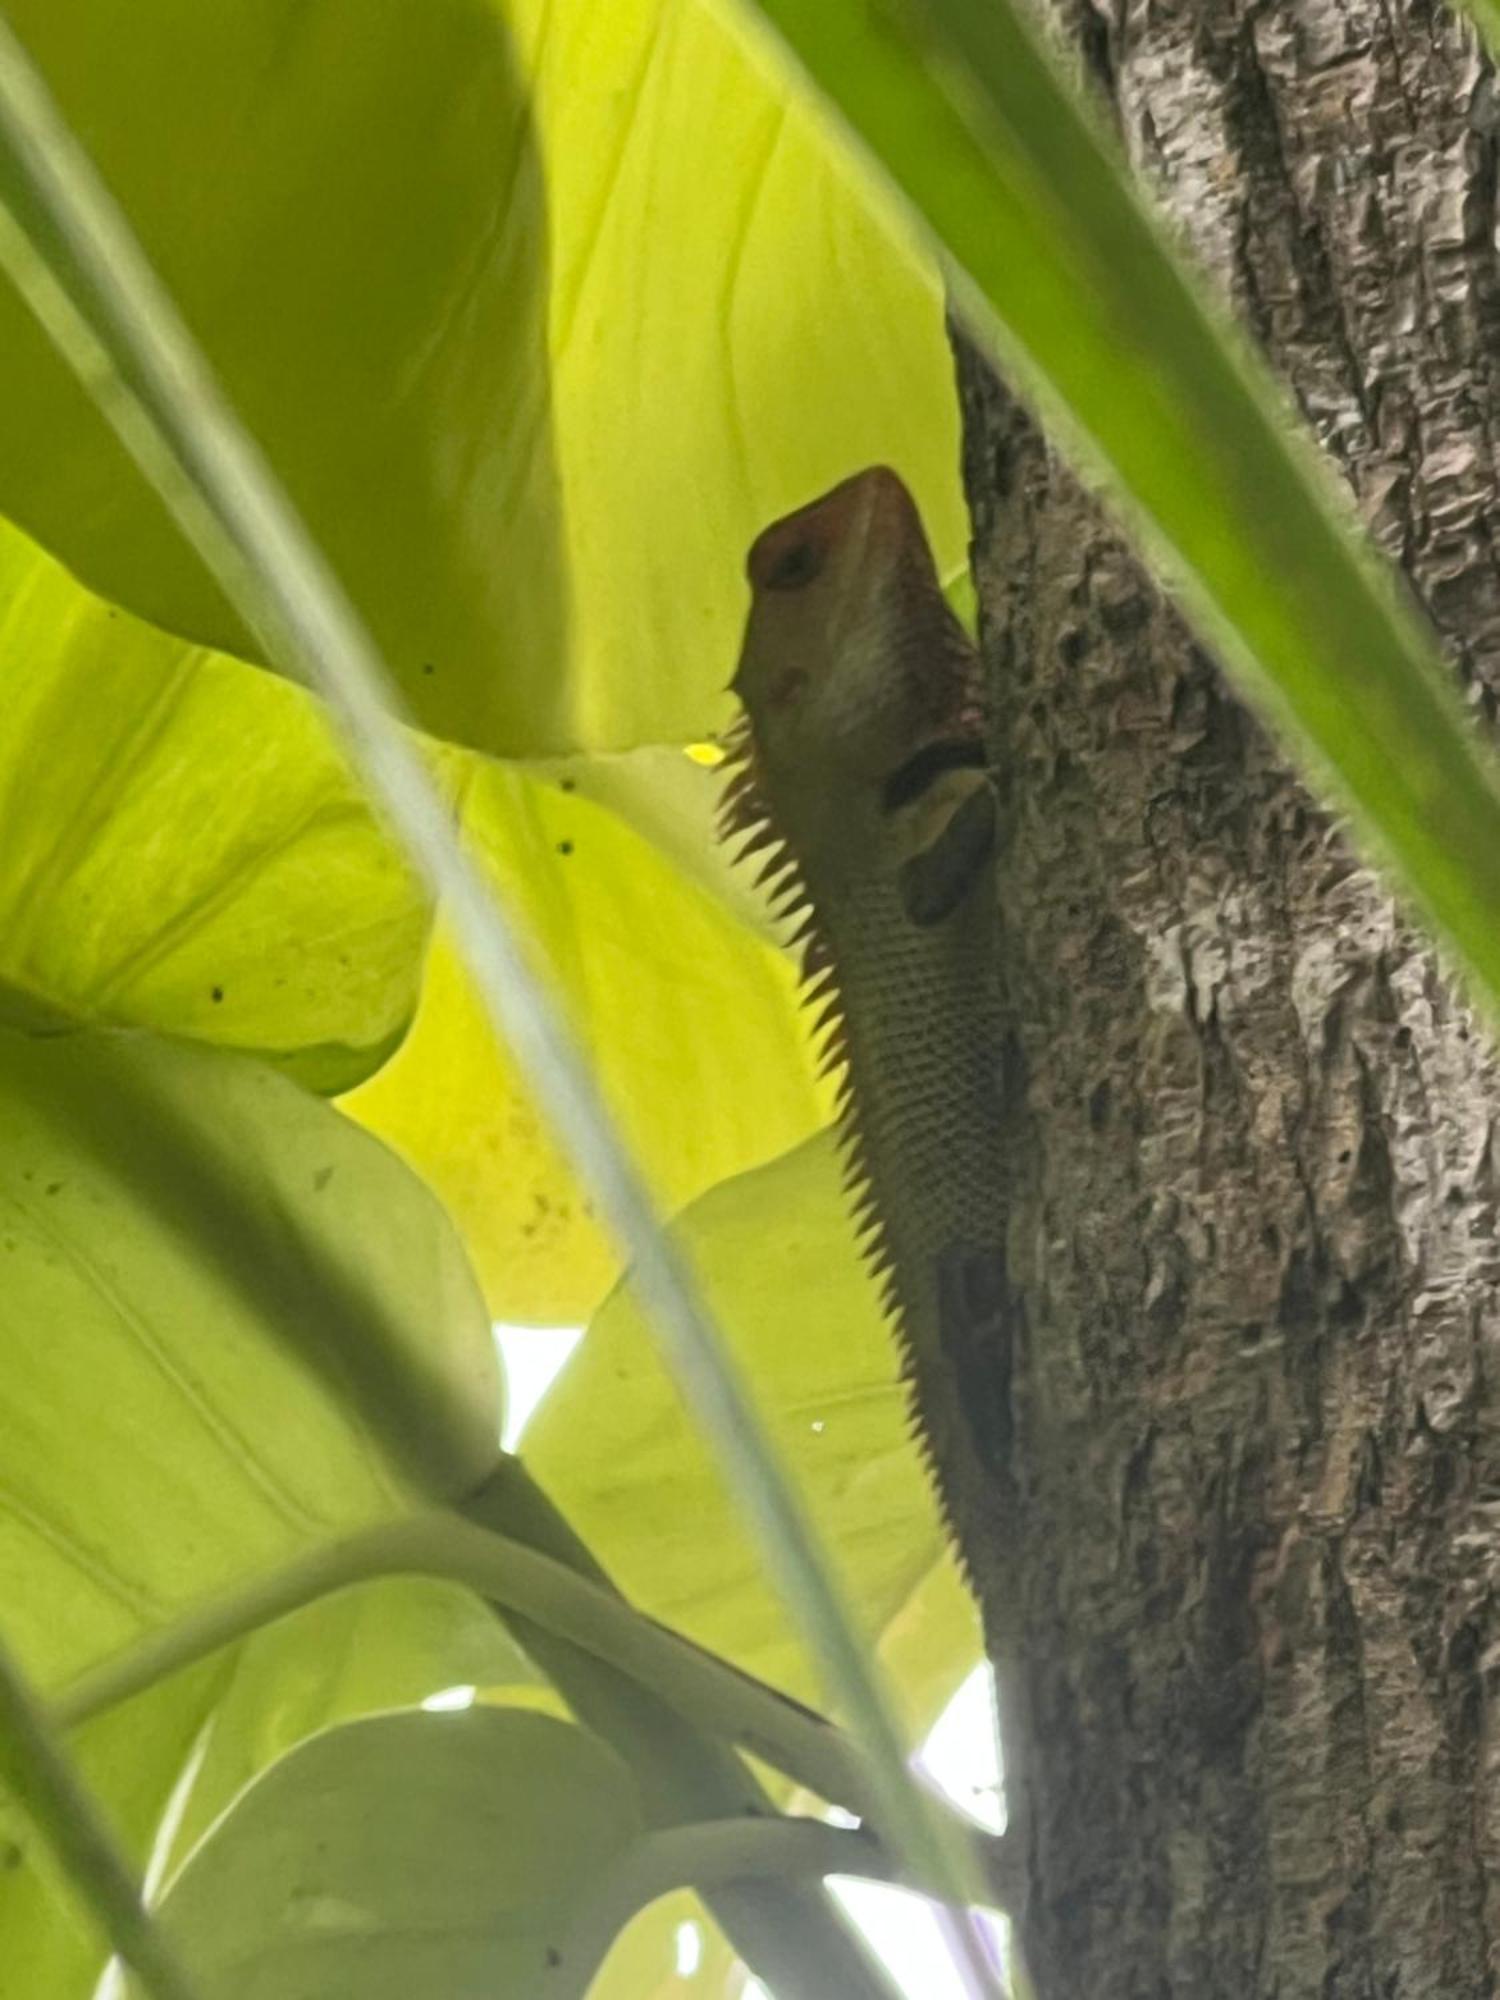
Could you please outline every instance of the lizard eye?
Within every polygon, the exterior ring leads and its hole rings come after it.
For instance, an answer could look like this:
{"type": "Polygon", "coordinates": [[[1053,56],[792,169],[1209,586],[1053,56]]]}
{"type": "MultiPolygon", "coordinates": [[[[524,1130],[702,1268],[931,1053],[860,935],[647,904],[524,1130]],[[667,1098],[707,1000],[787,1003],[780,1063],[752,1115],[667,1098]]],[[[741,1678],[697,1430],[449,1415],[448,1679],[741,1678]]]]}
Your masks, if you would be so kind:
{"type": "Polygon", "coordinates": [[[809,537],[794,542],[775,558],[760,580],[765,589],[792,592],[803,587],[817,576],[823,565],[823,549],[809,537]]]}

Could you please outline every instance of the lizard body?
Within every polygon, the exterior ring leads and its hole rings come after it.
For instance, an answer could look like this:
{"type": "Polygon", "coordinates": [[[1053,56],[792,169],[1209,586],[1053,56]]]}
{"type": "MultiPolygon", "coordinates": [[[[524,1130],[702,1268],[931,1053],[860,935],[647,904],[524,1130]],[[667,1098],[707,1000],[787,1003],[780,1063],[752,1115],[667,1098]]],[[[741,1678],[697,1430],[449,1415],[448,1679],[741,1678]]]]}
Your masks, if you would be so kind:
{"type": "Polygon", "coordinates": [[[980,1387],[1007,1379],[998,1064],[995,1033],[993,857],[998,809],[985,767],[978,657],[944,599],[914,503],[895,473],[872,467],[765,530],[750,550],[751,608],[733,686],[745,713],[732,735],[721,827],[745,855],[761,854],[777,908],[797,915],[808,1001],[821,1010],[827,1066],[841,1069],[840,1125],[846,1177],[864,1250],[881,1283],[915,1397],[916,1430],[959,1545],[976,1551],[996,1510],[987,1485],[1004,1458],[1007,1400],[980,1387]]]}

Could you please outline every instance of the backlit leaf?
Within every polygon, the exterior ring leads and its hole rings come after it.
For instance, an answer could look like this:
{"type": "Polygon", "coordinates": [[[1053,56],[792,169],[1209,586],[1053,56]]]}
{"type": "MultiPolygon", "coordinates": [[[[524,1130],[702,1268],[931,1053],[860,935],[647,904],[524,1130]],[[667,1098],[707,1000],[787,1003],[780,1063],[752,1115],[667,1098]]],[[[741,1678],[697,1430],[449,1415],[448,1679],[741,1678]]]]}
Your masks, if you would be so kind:
{"type": "Polygon", "coordinates": [[[164,1900],[164,1921],[202,1982],[205,2000],[476,2000],[479,1995],[582,2000],[594,1967],[571,1958],[571,1924],[585,1899],[639,1828],[630,1781],[613,1755],[581,1730],[548,1718],[476,1708],[460,1714],[406,1714],[351,1723],[307,1742],[265,1773],[194,1855],[164,1900]]]}

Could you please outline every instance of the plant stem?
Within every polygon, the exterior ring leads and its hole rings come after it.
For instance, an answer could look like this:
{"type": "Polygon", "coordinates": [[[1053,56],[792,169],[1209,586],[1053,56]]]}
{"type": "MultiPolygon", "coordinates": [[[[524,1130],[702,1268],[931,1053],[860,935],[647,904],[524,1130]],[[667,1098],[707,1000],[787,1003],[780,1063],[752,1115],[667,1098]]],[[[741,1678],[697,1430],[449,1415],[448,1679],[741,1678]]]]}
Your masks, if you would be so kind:
{"type": "MultiPolygon", "coordinates": [[[[622,1671],[694,1723],[745,1748],[828,1802],[871,1818],[878,1795],[861,1750],[830,1722],[639,1613],[612,1590],[590,1582],[556,1560],[448,1513],[433,1513],[375,1527],[329,1545],[240,1591],[201,1607],[161,1632],[74,1682],[49,1707],[53,1727],[72,1728],[258,1628],[344,1587],[393,1575],[421,1575],[465,1585],[622,1671]]],[[[934,1797],[931,1806],[951,1819],[952,1836],[964,1840],[988,1900],[1003,1908],[1011,1873],[1003,1840],[973,1828],[934,1797]]]]}
{"type": "MultiPolygon", "coordinates": [[[[600,1657],[489,1600],[513,1637],[563,1697],[577,1720],[609,1743],[635,1775],[644,1816],[649,1827],[775,1819],[779,1808],[763,1782],[729,1741],[696,1725],[654,1691],[600,1657]]],[[[819,1879],[797,1881],[738,1879],[704,1891],[704,1903],[732,1947],[778,2000],[823,2000],[832,1993],[844,2000],[894,2000],[889,1976],[874,1963],[819,1879]]],[[[620,1597],[606,1571],[517,1457],[504,1453],[488,1478],[456,1507],[467,1521],[513,1538],[620,1597]]]]}
{"type": "Polygon", "coordinates": [[[57,1736],[43,1708],[5,1648],[0,1645],[0,1776],[50,1847],[119,1955],[155,2000],[199,2000],[198,1990],[145,1905],[138,1881],[57,1736]]]}
{"type": "Polygon", "coordinates": [[[866,1817],[876,1795],[862,1754],[827,1721],[636,1612],[625,1600],[545,1555],[447,1513],[433,1513],[378,1526],[327,1546],[231,1595],[212,1601],[75,1682],[54,1703],[51,1716],[61,1726],[74,1726],[270,1621],[351,1584],[397,1574],[424,1575],[464,1584],[615,1666],[700,1725],[750,1750],[826,1799],[866,1817]]]}
{"type": "Polygon", "coordinates": [[[642,1908],[676,1889],[690,1887],[706,1898],[736,1883],[782,1879],[793,1884],[840,1874],[917,1889],[881,1844],[867,1833],[805,1818],[777,1816],[766,1819],[741,1818],[680,1825],[641,1837],[606,1871],[574,1925],[562,1957],[576,1980],[591,1974],[602,1963],[615,1938],[642,1908]]]}

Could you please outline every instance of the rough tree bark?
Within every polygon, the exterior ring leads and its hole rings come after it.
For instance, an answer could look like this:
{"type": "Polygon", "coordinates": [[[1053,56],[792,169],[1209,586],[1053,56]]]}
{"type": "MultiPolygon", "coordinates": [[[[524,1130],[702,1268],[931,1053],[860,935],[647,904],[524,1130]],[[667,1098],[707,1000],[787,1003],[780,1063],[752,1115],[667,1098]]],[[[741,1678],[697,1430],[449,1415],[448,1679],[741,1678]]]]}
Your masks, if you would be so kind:
{"type": "MultiPolygon", "coordinates": [[[[1015,1318],[1008,1357],[1010,1555],[979,1579],[1002,1688],[1011,1804],[1029,1847],[1028,1961],[1042,1999],[1275,1995],[1282,2000],[1491,1995],[1500,1965],[1500,1744],[1491,1707],[1500,1671],[1500,1324],[1497,1177],[1500,1065],[1452,985],[1151,587],[1123,543],[960,339],[976,564],[1010,827],[1001,873],[1015,1318]]],[[[1065,0],[1057,14],[1144,173],[1281,373],[1431,614],[1486,720],[1500,698],[1500,571],[1494,535],[1500,341],[1495,83],[1469,28],[1423,0],[1065,0]]]]}

